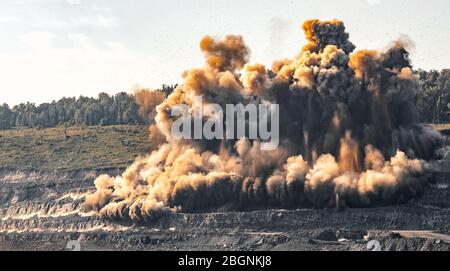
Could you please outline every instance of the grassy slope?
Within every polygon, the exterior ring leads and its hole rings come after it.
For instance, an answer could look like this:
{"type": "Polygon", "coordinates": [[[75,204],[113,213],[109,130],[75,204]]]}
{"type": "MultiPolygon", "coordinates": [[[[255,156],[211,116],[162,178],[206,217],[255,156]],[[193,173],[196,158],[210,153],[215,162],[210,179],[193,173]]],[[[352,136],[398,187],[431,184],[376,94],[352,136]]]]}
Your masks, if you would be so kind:
{"type": "MultiPolygon", "coordinates": [[[[135,157],[148,153],[151,149],[151,145],[148,140],[148,134],[146,126],[132,126],[118,126],[96,127],[88,127],[84,128],[76,127],[67,128],[64,134],[64,128],[54,128],[41,130],[33,129],[21,129],[0,131],[0,169],[25,170],[49,170],[68,171],[84,169],[98,169],[123,168],[131,164],[135,157]]],[[[450,124],[433,126],[438,130],[450,129],[450,124]]]]}
{"type": "Polygon", "coordinates": [[[111,126],[107,127],[89,127],[83,128],[77,127],[67,128],[65,133],[63,128],[54,128],[41,130],[33,129],[23,129],[0,131],[0,169],[45,170],[55,170],[62,171],[87,169],[123,168],[130,164],[138,155],[142,155],[149,152],[151,148],[148,138],[147,128],[143,126],[111,126]]]}

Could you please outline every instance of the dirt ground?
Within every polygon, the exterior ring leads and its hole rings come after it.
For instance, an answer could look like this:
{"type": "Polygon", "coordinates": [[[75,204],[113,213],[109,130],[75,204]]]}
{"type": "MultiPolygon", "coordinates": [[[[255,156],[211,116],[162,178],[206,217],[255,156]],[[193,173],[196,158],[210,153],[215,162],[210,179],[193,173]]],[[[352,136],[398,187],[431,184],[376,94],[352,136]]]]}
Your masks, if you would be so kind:
{"type": "MultiPolygon", "coordinates": [[[[67,250],[68,242],[72,240],[79,242],[81,250],[375,250],[450,250],[449,222],[450,218],[450,173],[438,170],[433,174],[429,189],[420,197],[400,206],[354,209],[331,209],[261,210],[249,212],[226,212],[191,214],[181,213],[171,213],[155,221],[138,224],[128,222],[105,220],[92,213],[83,213],[80,208],[86,192],[93,190],[93,181],[100,172],[84,171],[60,174],[39,172],[2,172],[0,179],[0,250],[67,250]]],[[[447,168],[445,163],[440,162],[441,168],[447,168]]]]}

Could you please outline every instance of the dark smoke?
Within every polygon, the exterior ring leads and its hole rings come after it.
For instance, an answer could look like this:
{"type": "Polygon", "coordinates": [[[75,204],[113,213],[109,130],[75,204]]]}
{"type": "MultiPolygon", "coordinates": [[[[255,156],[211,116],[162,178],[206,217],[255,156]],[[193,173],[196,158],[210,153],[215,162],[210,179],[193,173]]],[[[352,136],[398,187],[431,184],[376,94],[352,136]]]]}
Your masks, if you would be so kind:
{"type": "MultiPolygon", "coordinates": [[[[337,20],[328,21],[310,20],[302,24],[308,43],[295,58],[276,61],[269,73],[261,64],[247,64],[250,51],[244,43],[242,37],[229,35],[218,41],[208,36],[202,39],[200,46],[206,57],[205,67],[187,71],[183,74],[184,82],[156,107],[156,125],[151,127],[151,134],[160,141],[160,147],[148,156],[137,160],[121,176],[113,177],[102,175],[95,180],[96,191],[86,197],[85,207],[98,210],[102,216],[137,220],[149,220],[169,211],[195,212],[209,210],[244,210],[268,207],[364,207],[404,202],[421,193],[427,185],[422,160],[432,159],[441,139],[439,134],[427,126],[417,123],[415,113],[415,99],[419,89],[418,76],[414,73],[404,42],[398,41],[384,51],[365,50],[356,52],[343,23],[337,20]],[[170,116],[171,108],[179,104],[185,104],[192,108],[195,95],[202,95],[204,104],[275,103],[280,106],[280,145],[276,150],[268,151],[261,150],[259,141],[242,138],[238,140],[177,140],[171,137],[170,128],[176,118],[170,116]],[[243,68],[243,75],[237,74],[243,68]]],[[[151,115],[147,107],[160,97],[147,90],[138,94],[138,103],[144,106],[143,113],[151,115]]]]}

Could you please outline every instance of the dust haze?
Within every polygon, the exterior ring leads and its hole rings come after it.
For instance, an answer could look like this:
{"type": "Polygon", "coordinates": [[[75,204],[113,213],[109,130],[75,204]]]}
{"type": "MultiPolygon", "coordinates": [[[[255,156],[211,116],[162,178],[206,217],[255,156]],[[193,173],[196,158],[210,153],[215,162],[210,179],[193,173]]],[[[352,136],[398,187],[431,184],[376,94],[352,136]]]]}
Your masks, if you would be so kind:
{"type": "MultiPolygon", "coordinates": [[[[302,26],[307,42],[293,59],[276,60],[271,67],[249,62],[250,51],[241,35],[228,35],[218,41],[207,35],[200,42],[200,49],[205,57],[204,66],[185,71],[182,75],[184,82],[165,98],[158,92],[147,90],[137,90],[135,95],[141,115],[151,117],[150,134],[155,150],[146,156],[139,158],[119,176],[100,175],[95,181],[96,191],[86,196],[84,208],[90,211],[96,211],[103,217],[138,221],[155,219],[167,212],[201,212],[211,210],[248,210],[273,207],[290,208],[306,207],[323,208],[366,207],[401,203],[421,194],[428,184],[425,161],[434,158],[442,137],[430,127],[416,122],[415,99],[420,87],[419,78],[414,72],[408,55],[409,41],[403,38],[393,42],[384,50],[355,50],[343,22],[338,20],[322,21],[314,19],[304,22],[302,26]],[[280,104],[280,145],[275,151],[260,150],[262,142],[246,138],[219,140],[179,140],[172,137],[170,128],[176,119],[170,113],[174,106],[185,103],[193,111],[194,97],[201,95],[204,105],[214,103],[223,106],[227,104],[280,104]]],[[[207,121],[210,116],[205,112],[203,121],[207,121]]]]}

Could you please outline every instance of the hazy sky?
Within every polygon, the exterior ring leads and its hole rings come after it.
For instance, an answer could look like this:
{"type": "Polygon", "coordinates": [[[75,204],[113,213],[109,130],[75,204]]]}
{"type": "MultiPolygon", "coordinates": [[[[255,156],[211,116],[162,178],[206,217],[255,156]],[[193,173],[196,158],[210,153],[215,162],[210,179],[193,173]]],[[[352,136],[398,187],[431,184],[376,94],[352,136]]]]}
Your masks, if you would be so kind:
{"type": "Polygon", "coordinates": [[[337,18],[344,21],[353,43],[359,48],[382,49],[391,41],[405,34],[416,44],[411,57],[416,68],[437,69],[450,67],[450,0],[411,1],[389,0],[347,0],[343,1],[293,0],[213,0],[0,0],[0,103],[16,104],[27,101],[41,103],[67,96],[95,96],[102,91],[112,93],[131,90],[135,84],[155,88],[164,83],[175,83],[180,81],[180,75],[184,70],[202,65],[203,58],[198,48],[198,42],[206,33],[219,38],[226,34],[241,34],[252,51],[251,61],[271,65],[272,60],[294,56],[305,42],[300,26],[303,21],[310,18],[329,19],[337,18]]]}

